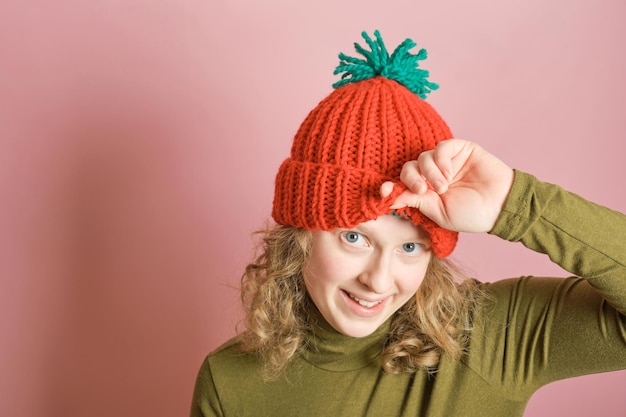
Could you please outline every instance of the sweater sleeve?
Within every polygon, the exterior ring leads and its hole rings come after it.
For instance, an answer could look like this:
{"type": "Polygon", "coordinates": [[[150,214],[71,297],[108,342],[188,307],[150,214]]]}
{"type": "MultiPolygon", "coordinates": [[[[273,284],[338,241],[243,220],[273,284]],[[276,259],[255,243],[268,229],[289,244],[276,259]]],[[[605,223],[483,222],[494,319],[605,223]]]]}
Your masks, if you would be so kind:
{"type": "Polygon", "coordinates": [[[623,214],[592,203],[555,185],[540,182],[531,175],[516,171],[514,184],[499,219],[491,233],[512,242],[519,241],[528,248],[548,255],[552,261],[576,276],[583,277],[602,294],[604,298],[623,313],[626,313],[626,218],[623,214]]]}
{"type": "Polygon", "coordinates": [[[190,417],[214,417],[223,416],[220,404],[213,380],[209,364],[208,358],[206,358],[203,363],[198,373],[195,385],[190,413],[190,417]]]}
{"type": "Polygon", "coordinates": [[[518,399],[529,395],[540,387],[550,382],[571,377],[626,368],[626,223],[625,215],[590,202],[555,185],[540,182],[531,175],[516,171],[513,185],[502,212],[491,233],[509,241],[518,242],[535,251],[546,254],[554,262],[575,276],[567,278],[547,278],[527,277],[498,281],[484,286],[493,297],[493,308],[488,308],[484,324],[472,338],[474,356],[470,352],[469,365],[494,387],[500,387],[504,394],[518,399]]]}

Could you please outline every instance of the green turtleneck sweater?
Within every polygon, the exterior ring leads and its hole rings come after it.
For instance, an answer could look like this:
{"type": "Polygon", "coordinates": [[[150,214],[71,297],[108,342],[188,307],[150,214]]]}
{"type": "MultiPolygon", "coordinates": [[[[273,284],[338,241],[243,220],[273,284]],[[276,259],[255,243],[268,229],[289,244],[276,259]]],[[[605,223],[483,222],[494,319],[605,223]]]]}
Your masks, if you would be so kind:
{"type": "Polygon", "coordinates": [[[510,417],[521,416],[530,397],[538,388],[552,381],[585,374],[626,369],[626,261],[626,216],[591,203],[554,185],[540,182],[530,175],[516,171],[514,183],[498,221],[491,233],[507,240],[520,242],[530,249],[548,254],[551,260],[579,278],[547,278],[525,277],[482,284],[493,300],[479,315],[472,333],[467,355],[458,362],[442,356],[436,375],[425,373],[390,375],[381,370],[379,358],[385,339],[388,323],[366,338],[351,338],[338,333],[322,319],[308,341],[310,348],[293,360],[278,380],[265,383],[260,374],[261,365],[257,359],[241,352],[235,338],[207,356],[198,374],[191,412],[192,417],[227,416],[275,417],[280,416],[373,416],[510,417]]]}

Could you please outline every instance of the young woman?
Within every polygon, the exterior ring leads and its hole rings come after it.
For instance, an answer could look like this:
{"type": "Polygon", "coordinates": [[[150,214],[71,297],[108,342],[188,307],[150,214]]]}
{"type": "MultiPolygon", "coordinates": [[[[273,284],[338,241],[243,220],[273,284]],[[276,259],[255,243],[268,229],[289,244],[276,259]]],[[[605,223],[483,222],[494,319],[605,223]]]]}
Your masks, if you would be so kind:
{"type": "Polygon", "coordinates": [[[579,375],[626,368],[626,217],[510,167],[474,143],[453,138],[443,119],[422,99],[437,86],[426,79],[428,73],[416,65],[426,52],[408,53],[415,44],[408,39],[389,55],[377,31],[374,40],[363,34],[371,50],[355,45],[364,60],[340,54],[341,62],[335,73],[344,73],[335,90],[310,112],[294,138],[291,154],[278,170],[272,215],[277,225],[264,232],[262,250],[256,261],[247,267],[242,280],[242,298],[246,312],[245,331],[209,355],[198,372],[191,416],[521,416],[532,393],[549,382],[579,375]],[[445,258],[454,250],[458,232],[487,232],[545,254],[575,276],[566,279],[525,277],[488,284],[462,277],[445,258]]]}

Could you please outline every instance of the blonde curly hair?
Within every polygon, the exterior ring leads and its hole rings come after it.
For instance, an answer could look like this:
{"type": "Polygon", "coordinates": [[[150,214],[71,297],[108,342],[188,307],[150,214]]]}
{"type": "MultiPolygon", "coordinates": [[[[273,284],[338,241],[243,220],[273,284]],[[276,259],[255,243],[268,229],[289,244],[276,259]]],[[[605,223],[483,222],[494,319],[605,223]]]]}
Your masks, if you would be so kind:
{"type": "MultiPolygon", "coordinates": [[[[275,225],[258,232],[262,237],[257,258],[247,266],[241,280],[241,296],[245,312],[244,324],[245,328],[239,335],[242,350],[259,356],[264,364],[264,378],[274,380],[303,346],[311,325],[310,314],[314,306],[307,293],[302,271],[310,253],[312,235],[310,231],[289,226],[275,225]]],[[[415,296],[396,312],[391,321],[388,341],[381,354],[381,366],[388,373],[417,372],[421,367],[433,372],[443,354],[457,361],[464,353],[472,326],[472,312],[484,296],[477,281],[463,277],[457,268],[448,261],[432,256],[426,274],[415,296]]]]}

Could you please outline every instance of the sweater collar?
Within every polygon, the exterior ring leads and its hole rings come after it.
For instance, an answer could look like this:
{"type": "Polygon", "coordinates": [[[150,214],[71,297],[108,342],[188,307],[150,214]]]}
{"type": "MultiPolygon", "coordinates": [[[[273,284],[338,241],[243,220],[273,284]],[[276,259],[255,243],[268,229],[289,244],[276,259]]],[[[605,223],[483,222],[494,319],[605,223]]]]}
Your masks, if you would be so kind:
{"type": "Polygon", "coordinates": [[[374,363],[380,363],[381,354],[387,339],[391,319],[389,319],[370,335],[359,338],[343,335],[332,327],[323,317],[316,308],[312,308],[311,317],[313,323],[311,333],[307,339],[307,345],[303,353],[303,358],[308,362],[317,367],[325,370],[338,372],[355,370],[363,368],[374,363]]]}

